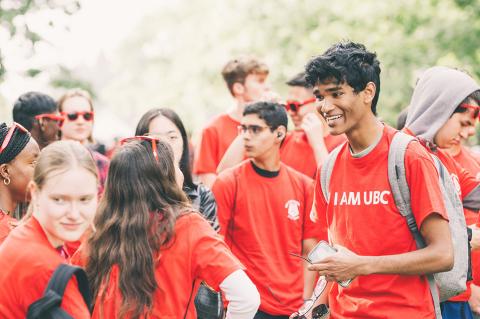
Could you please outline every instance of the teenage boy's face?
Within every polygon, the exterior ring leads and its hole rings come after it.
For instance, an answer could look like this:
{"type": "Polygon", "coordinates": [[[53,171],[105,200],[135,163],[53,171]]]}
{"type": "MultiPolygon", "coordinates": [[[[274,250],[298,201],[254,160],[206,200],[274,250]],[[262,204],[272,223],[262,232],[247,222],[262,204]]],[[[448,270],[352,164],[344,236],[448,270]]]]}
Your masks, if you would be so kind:
{"type": "Polygon", "coordinates": [[[268,91],[270,91],[270,86],[267,81],[268,74],[259,73],[248,74],[243,85],[244,90],[243,94],[243,98],[246,103],[253,102],[261,100],[263,96],[265,96],[268,91]]]}
{"type": "MultiPolygon", "coordinates": [[[[290,110],[289,109],[288,113],[292,120],[296,129],[300,129],[304,116],[309,113],[314,112],[317,107],[318,102],[314,102],[316,103],[311,103],[301,106],[297,113],[290,110]]],[[[301,86],[290,86],[288,93],[288,100],[292,100],[297,101],[301,103],[314,97],[311,89],[308,89],[301,86]]]]}
{"type": "Polygon", "coordinates": [[[367,113],[367,112],[371,112],[370,105],[364,103],[364,91],[356,93],[352,87],[345,83],[341,84],[333,82],[329,82],[327,83],[319,83],[314,88],[314,94],[317,98],[319,102],[317,110],[326,121],[330,134],[337,135],[344,133],[348,133],[358,125],[358,124],[367,113]]]}
{"type": "Polygon", "coordinates": [[[252,158],[258,158],[263,156],[275,148],[279,149],[276,142],[277,141],[276,137],[278,133],[277,130],[271,131],[270,127],[266,124],[264,120],[259,118],[257,114],[250,114],[243,117],[241,121],[241,127],[247,131],[240,133],[244,135],[243,136],[245,150],[247,157],[252,158]]]}
{"type": "MultiPolygon", "coordinates": [[[[472,127],[474,127],[476,123],[476,119],[474,117],[475,110],[469,108],[466,112],[462,113],[454,113],[448,120],[439,130],[435,136],[434,141],[437,146],[441,148],[449,148],[457,146],[460,144],[462,139],[466,139],[471,135],[472,127]]],[[[475,103],[470,103],[477,106],[479,106],[475,103]]]]}

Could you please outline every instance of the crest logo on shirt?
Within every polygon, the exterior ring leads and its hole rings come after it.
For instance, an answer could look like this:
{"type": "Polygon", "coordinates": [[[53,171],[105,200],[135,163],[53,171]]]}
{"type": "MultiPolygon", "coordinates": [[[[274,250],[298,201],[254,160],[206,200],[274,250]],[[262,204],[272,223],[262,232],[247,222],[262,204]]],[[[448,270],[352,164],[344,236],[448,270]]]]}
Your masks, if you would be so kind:
{"type": "Polygon", "coordinates": [[[287,217],[292,220],[298,220],[300,215],[299,209],[300,203],[296,200],[290,200],[286,202],[285,207],[286,208],[288,209],[288,213],[287,217]]]}

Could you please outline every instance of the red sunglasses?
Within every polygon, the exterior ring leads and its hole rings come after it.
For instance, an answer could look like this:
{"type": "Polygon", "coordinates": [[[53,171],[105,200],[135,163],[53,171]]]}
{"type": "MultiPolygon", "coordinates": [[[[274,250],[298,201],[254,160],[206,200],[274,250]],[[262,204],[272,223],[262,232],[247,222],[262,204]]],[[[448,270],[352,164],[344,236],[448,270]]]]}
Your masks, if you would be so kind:
{"type": "Polygon", "coordinates": [[[477,116],[475,117],[480,118],[480,106],[473,105],[464,103],[460,105],[462,107],[467,109],[471,109],[477,112],[477,116]]]}
{"type": "Polygon", "coordinates": [[[16,129],[18,129],[23,132],[27,134],[30,134],[23,126],[15,122],[13,122],[13,123],[8,131],[6,136],[3,142],[0,147],[0,153],[2,153],[8,146],[16,129]]]}
{"type": "Polygon", "coordinates": [[[77,120],[79,116],[82,116],[83,117],[85,121],[93,121],[94,117],[94,112],[90,111],[85,111],[81,112],[68,112],[70,113],[65,112],[61,112],[61,116],[62,115],[67,118],[68,118],[69,121],[73,121],[77,120]]]}
{"type": "Polygon", "coordinates": [[[160,140],[157,138],[156,138],[149,136],[133,136],[135,137],[130,137],[120,140],[120,145],[123,145],[129,142],[134,141],[147,141],[151,142],[151,143],[153,154],[156,160],[159,161],[157,149],[157,144],[160,140]]]}
{"type": "Polygon", "coordinates": [[[287,100],[284,106],[288,110],[286,111],[298,112],[301,107],[305,105],[310,104],[316,101],[316,98],[312,98],[301,102],[293,100],[287,100]]]}
{"type": "Polygon", "coordinates": [[[44,113],[46,114],[41,114],[37,115],[34,117],[35,119],[40,121],[41,120],[46,119],[54,121],[59,122],[60,126],[63,123],[64,119],[64,117],[63,116],[52,113],[44,113]]]}

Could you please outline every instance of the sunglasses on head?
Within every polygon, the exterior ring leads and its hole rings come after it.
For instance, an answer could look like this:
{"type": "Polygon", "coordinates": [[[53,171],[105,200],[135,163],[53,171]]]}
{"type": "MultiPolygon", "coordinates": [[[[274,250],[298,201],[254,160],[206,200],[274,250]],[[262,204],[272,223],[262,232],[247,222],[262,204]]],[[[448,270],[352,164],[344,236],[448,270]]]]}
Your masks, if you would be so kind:
{"type": "Polygon", "coordinates": [[[23,126],[15,122],[13,122],[13,123],[8,131],[6,136],[0,147],[0,153],[2,153],[8,146],[11,140],[16,129],[17,129],[27,134],[30,134],[23,126]]]}
{"type": "Polygon", "coordinates": [[[147,141],[151,142],[151,146],[152,148],[153,154],[156,160],[159,161],[157,148],[157,144],[160,140],[157,138],[149,136],[133,136],[135,137],[130,137],[120,140],[120,145],[123,145],[129,142],[136,141],[147,141]]]}
{"type": "Polygon", "coordinates": [[[286,111],[298,112],[300,108],[308,104],[310,104],[316,101],[316,98],[312,98],[301,102],[293,100],[287,100],[284,106],[288,110],[286,111]]]}
{"type": "Polygon", "coordinates": [[[471,109],[475,111],[477,115],[476,114],[476,118],[480,118],[480,106],[473,105],[465,103],[461,104],[460,106],[467,109],[471,109]]]}
{"type": "Polygon", "coordinates": [[[93,121],[94,117],[94,112],[90,111],[85,111],[81,112],[68,112],[70,113],[65,112],[61,112],[62,115],[66,118],[71,121],[73,121],[77,120],[79,116],[83,116],[83,119],[86,121],[93,121]]]}

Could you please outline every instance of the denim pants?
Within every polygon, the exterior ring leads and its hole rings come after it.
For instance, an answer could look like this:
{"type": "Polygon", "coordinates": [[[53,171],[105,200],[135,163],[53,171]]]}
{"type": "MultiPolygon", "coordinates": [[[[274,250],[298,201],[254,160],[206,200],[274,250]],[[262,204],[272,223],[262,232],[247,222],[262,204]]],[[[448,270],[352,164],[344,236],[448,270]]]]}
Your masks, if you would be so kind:
{"type": "Polygon", "coordinates": [[[470,307],[468,303],[469,302],[461,302],[445,301],[440,304],[442,316],[443,319],[473,319],[473,315],[470,307]]]}

